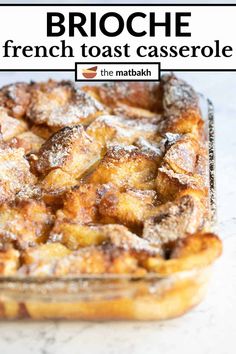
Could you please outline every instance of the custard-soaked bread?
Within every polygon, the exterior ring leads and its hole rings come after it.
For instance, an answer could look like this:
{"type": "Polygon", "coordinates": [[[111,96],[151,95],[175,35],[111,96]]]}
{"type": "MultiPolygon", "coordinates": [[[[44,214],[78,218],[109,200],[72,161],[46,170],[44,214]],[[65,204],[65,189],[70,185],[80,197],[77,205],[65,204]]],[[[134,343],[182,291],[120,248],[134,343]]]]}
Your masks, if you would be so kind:
{"type": "Polygon", "coordinates": [[[104,223],[116,223],[118,222],[133,228],[142,226],[146,215],[148,215],[157,203],[155,191],[147,190],[139,190],[129,189],[125,191],[120,191],[115,185],[111,184],[98,185],[90,184],[83,184],[74,188],[65,197],[63,208],[57,211],[57,216],[54,230],[62,222],[71,220],[77,223],[85,224],[101,222],[104,223]]]}
{"type": "Polygon", "coordinates": [[[12,148],[0,143],[0,204],[7,201],[11,201],[15,199],[17,194],[22,190],[35,184],[37,179],[30,171],[30,166],[27,160],[24,155],[24,149],[20,148],[21,149],[12,148]]]}
{"type": "Polygon", "coordinates": [[[188,134],[180,136],[176,138],[176,134],[167,134],[166,152],[163,160],[174,172],[179,173],[194,174],[196,170],[197,159],[200,148],[200,144],[192,135],[188,134]]]}
{"type": "Polygon", "coordinates": [[[28,108],[31,98],[31,88],[32,84],[22,83],[16,83],[14,84],[8,85],[3,87],[0,91],[0,107],[2,107],[6,108],[10,115],[17,118],[21,118],[25,116],[27,108],[28,108]]]}
{"type": "Polygon", "coordinates": [[[0,250],[0,275],[3,276],[10,276],[15,274],[19,267],[20,263],[20,253],[19,251],[12,248],[10,248],[6,250],[0,250]]]}
{"type": "Polygon", "coordinates": [[[160,112],[162,109],[162,90],[161,86],[157,83],[131,82],[114,82],[110,83],[107,83],[101,86],[95,86],[93,87],[89,86],[84,88],[88,92],[93,92],[94,96],[100,99],[100,101],[109,107],[113,108],[119,106],[120,104],[124,104],[135,107],[140,108],[154,112],[160,112]]]}
{"type": "Polygon", "coordinates": [[[162,254],[162,250],[158,245],[152,246],[148,241],[141,238],[128,230],[125,226],[118,224],[113,224],[101,225],[97,224],[89,225],[82,225],[78,223],[67,222],[59,224],[53,229],[49,238],[50,242],[56,243],[60,242],[71,250],[76,250],[80,248],[89,246],[109,244],[121,249],[135,253],[143,252],[153,256],[162,254]]]}
{"type": "Polygon", "coordinates": [[[129,145],[134,143],[141,137],[152,140],[154,140],[158,137],[157,133],[158,129],[157,125],[147,121],[137,120],[134,124],[134,121],[123,117],[111,115],[107,115],[105,116],[100,116],[94,121],[90,124],[86,131],[89,135],[96,139],[96,141],[100,142],[102,146],[112,142],[121,143],[129,145]]]}
{"type": "Polygon", "coordinates": [[[184,81],[178,78],[174,75],[163,75],[161,79],[161,84],[163,92],[162,101],[164,110],[166,114],[171,115],[175,115],[180,114],[189,110],[194,110],[198,115],[200,114],[199,103],[198,95],[190,85],[184,81]]]}
{"type": "Polygon", "coordinates": [[[185,134],[183,135],[168,133],[161,143],[164,144],[164,149],[162,162],[158,170],[156,181],[157,192],[160,199],[165,202],[166,201],[172,200],[182,195],[187,194],[195,195],[198,199],[203,199],[207,197],[207,176],[205,167],[207,162],[201,158],[203,151],[205,152],[204,145],[200,142],[198,142],[194,136],[190,134],[185,134]],[[205,166],[201,166],[201,161],[204,162],[205,166]]]}
{"type": "Polygon", "coordinates": [[[71,253],[69,249],[64,246],[60,243],[49,243],[47,244],[42,244],[37,247],[32,247],[27,249],[22,252],[22,256],[24,264],[29,265],[35,263],[39,266],[40,265],[44,266],[44,265],[56,260],[60,259],[70,254],[71,253]]]}
{"type": "Polygon", "coordinates": [[[58,82],[50,80],[45,83],[34,84],[32,88],[32,95],[29,107],[27,113],[28,118],[35,124],[45,124],[50,127],[58,129],[69,125],[83,124],[87,124],[89,123],[104,111],[103,105],[91,96],[69,81],[64,81],[58,82]]]}
{"type": "Polygon", "coordinates": [[[63,244],[71,250],[76,250],[82,247],[95,246],[103,243],[107,239],[104,230],[104,225],[97,225],[93,224],[89,225],[88,224],[84,225],[79,222],[64,219],[57,219],[55,225],[50,234],[49,239],[50,242],[63,244]]]}
{"type": "Polygon", "coordinates": [[[143,108],[133,107],[126,104],[120,103],[118,103],[117,108],[116,106],[113,110],[113,114],[130,119],[135,119],[137,122],[140,118],[144,123],[145,121],[151,123],[156,124],[160,122],[162,118],[162,116],[160,113],[154,112],[151,111],[143,108]]]}
{"type": "Polygon", "coordinates": [[[64,193],[65,191],[70,189],[78,183],[76,179],[71,175],[70,174],[65,172],[62,169],[58,168],[49,172],[41,182],[40,185],[42,189],[45,194],[53,194],[64,193]]]}
{"type": "Polygon", "coordinates": [[[112,187],[109,185],[99,185],[87,184],[83,184],[74,188],[67,194],[64,199],[64,205],[62,209],[57,211],[57,219],[61,220],[63,219],[77,221],[81,223],[90,223],[98,221],[99,217],[98,212],[98,208],[102,195],[108,190],[112,187]]]}
{"type": "Polygon", "coordinates": [[[27,123],[22,120],[12,117],[8,114],[6,109],[0,107],[0,132],[2,133],[2,137],[4,141],[8,141],[9,140],[21,133],[25,132],[28,128],[27,123]]]}
{"type": "Polygon", "coordinates": [[[142,275],[146,273],[146,269],[139,267],[137,256],[136,257],[129,252],[123,249],[120,249],[110,245],[102,245],[100,246],[94,246],[82,248],[69,254],[69,255],[53,261],[43,263],[39,261],[25,266],[20,269],[20,273],[36,276],[43,276],[47,275],[56,276],[66,276],[84,274],[102,274],[106,273],[117,274],[132,274],[142,275]]]}
{"type": "Polygon", "coordinates": [[[60,168],[65,172],[70,174],[77,178],[81,176],[86,170],[99,160],[101,153],[101,148],[100,144],[86,134],[82,126],[78,125],[71,127],[66,127],[57,132],[43,144],[38,154],[38,158],[36,162],[36,168],[39,173],[44,175],[53,169],[60,168]]]}
{"type": "MultiPolygon", "coordinates": [[[[52,234],[51,239],[56,243],[46,244],[38,248],[41,251],[46,252],[45,260],[44,264],[40,261],[42,257],[35,256],[37,249],[28,249],[25,252],[27,259],[32,261],[25,262],[29,267],[23,267],[21,271],[36,275],[45,275],[45,264],[47,265],[46,272],[51,275],[62,276],[60,275],[92,274],[113,273],[117,274],[134,273],[138,275],[146,274],[146,270],[138,265],[149,257],[161,258],[159,247],[153,247],[145,240],[130,232],[123,225],[102,225],[81,227],[81,225],[71,224],[70,231],[63,226],[60,234],[52,234]],[[52,257],[47,257],[52,247],[54,251],[53,244],[57,248],[59,238],[63,244],[75,251],[68,253],[65,251],[66,255],[64,257],[57,253],[52,255],[52,257]],[[94,244],[87,245],[85,235],[89,235],[90,241],[94,240],[94,244]],[[49,245],[49,251],[46,250],[49,245]]],[[[62,251],[63,256],[64,249],[70,251],[65,247],[62,251]]]]}
{"type": "Polygon", "coordinates": [[[19,148],[23,148],[25,150],[25,154],[33,154],[37,153],[42,145],[45,141],[46,140],[42,138],[30,131],[27,131],[20,134],[16,135],[17,136],[8,143],[13,147],[19,148]]]}
{"type": "Polygon", "coordinates": [[[203,226],[204,219],[203,216],[203,208],[200,202],[190,195],[186,195],[172,202],[168,202],[157,207],[153,209],[149,212],[149,216],[145,220],[143,232],[142,237],[147,240],[154,244],[161,246],[169,243],[178,239],[185,238],[186,234],[190,234],[195,232],[203,226]]]}
{"type": "Polygon", "coordinates": [[[106,192],[101,199],[99,206],[99,212],[101,216],[103,221],[120,223],[128,226],[131,228],[138,227],[142,226],[145,219],[149,212],[153,209],[156,202],[156,192],[149,190],[144,190],[128,189],[125,191],[120,191],[116,188],[112,188],[106,192]]]}
{"type": "Polygon", "coordinates": [[[124,188],[128,187],[138,189],[155,189],[155,178],[157,173],[158,163],[156,157],[151,154],[145,153],[136,147],[134,146],[114,145],[109,148],[106,154],[97,167],[88,178],[87,182],[94,184],[99,184],[112,183],[120,188],[124,188]]]}
{"type": "MultiPolygon", "coordinates": [[[[86,274],[101,274],[105,273],[118,274],[127,274],[143,275],[148,271],[163,275],[170,275],[174,273],[208,266],[221,254],[222,250],[221,242],[215,235],[207,233],[190,235],[183,240],[179,240],[174,247],[168,260],[164,259],[159,253],[158,248],[148,246],[143,239],[135,243],[136,248],[134,249],[132,243],[134,241],[131,235],[131,242],[129,236],[124,236],[123,243],[117,238],[119,242],[117,246],[111,241],[109,241],[97,246],[82,247],[75,251],[72,251],[57,242],[25,250],[23,254],[24,266],[20,268],[20,273],[40,276],[47,275],[60,276],[86,274]]],[[[107,228],[112,227],[114,232],[115,225],[106,225],[107,228]]]]}
{"type": "Polygon", "coordinates": [[[177,173],[164,164],[164,165],[159,168],[157,174],[156,183],[157,193],[159,197],[163,202],[173,200],[178,197],[185,194],[195,194],[196,197],[200,199],[207,197],[207,190],[205,186],[205,182],[203,177],[199,175],[192,176],[185,174],[181,173],[177,173]]]}
{"type": "Polygon", "coordinates": [[[173,75],[165,75],[161,77],[162,101],[163,113],[164,119],[160,124],[159,128],[161,132],[186,133],[191,133],[199,137],[202,133],[202,127],[203,123],[199,106],[199,101],[198,96],[191,86],[184,81],[177,78],[173,75]]]}
{"type": "Polygon", "coordinates": [[[31,131],[36,135],[41,138],[45,140],[47,140],[59,129],[55,128],[54,129],[52,128],[47,126],[46,124],[42,125],[33,124],[31,127],[31,131]]]}
{"type": "Polygon", "coordinates": [[[53,224],[53,216],[51,213],[50,209],[45,206],[43,202],[30,200],[31,201],[26,201],[20,202],[13,206],[5,204],[0,207],[0,241],[2,245],[9,243],[14,244],[17,248],[22,249],[32,246],[36,245],[38,243],[43,242],[47,239],[47,235],[49,232],[53,224]]]}
{"type": "Polygon", "coordinates": [[[208,266],[217,258],[221,255],[222,251],[222,246],[221,242],[217,236],[211,233],[196,233],[198,234],[189,235],[185,239],[181,239],[177,241],[177,245],[174,247],[169,260],[165,260],[155,257],[150,257],[143,262],[143,267],[144,266],[150,271],[155,272],[161,275],[170,275],[179,272],[184,271],[204,268],[208,266]]]}

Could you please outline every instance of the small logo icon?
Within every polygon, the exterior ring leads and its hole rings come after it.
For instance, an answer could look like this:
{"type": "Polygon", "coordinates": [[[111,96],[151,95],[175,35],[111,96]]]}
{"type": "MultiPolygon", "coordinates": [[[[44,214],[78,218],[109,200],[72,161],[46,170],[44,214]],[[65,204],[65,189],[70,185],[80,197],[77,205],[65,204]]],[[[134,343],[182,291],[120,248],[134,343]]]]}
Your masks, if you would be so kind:
{"type": "Polygon", "coordinates": [[[97,66],[92,67],[87,69],[82,69],[82,74],[85,78],[90,79],[96,77],[97,73],[97,66]]]}

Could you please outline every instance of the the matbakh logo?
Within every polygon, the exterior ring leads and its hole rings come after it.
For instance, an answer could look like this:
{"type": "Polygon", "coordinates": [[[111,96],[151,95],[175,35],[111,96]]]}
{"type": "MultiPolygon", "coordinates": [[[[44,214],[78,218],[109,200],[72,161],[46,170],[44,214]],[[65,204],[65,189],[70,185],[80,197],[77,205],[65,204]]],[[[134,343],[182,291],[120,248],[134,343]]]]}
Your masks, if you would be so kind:
{"type": "Polygon", "coordinates": [[[85,78],[90,79],[96,77],[97,73],[97,66],[92,67],[87,69],[82,69],[82,74],[85,78]]]}

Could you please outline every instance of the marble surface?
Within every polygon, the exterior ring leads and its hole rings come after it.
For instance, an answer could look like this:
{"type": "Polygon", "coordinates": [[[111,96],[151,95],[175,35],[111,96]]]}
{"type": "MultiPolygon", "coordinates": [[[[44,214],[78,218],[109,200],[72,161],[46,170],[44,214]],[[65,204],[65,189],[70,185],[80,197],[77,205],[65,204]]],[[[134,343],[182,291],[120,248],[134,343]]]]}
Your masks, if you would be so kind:
{"type": "MultiPolygon", "coordinates": [[[[236,192],[236,73],[178,73],[179,76],[183,77],[193,84],[196,89],[212,99],[215,106],[216,130],[217,176],[218,230],[224,242],[224,252],[222,257],[216,264],[207,297],[203,303],[181,318],[162,322],[117,322],[101,323],[52,321],[44,322],[0,322],[0,352],[4,354],[16,353],[21,354],[35,353],[48,354],[78,354],[83,353],[110,354],[127,353],[142,354],[146,353],[185,354],[228,354],[234,352],[236,327],[235,321],[236,315],[236,210],[235,204],[236,192]]],[[[43,73],[0,73],[0,84],[18,80],[42,79],[43,73]]],[[[68,78],[68,74],[54,74],[50,76],[68,78]]]]}

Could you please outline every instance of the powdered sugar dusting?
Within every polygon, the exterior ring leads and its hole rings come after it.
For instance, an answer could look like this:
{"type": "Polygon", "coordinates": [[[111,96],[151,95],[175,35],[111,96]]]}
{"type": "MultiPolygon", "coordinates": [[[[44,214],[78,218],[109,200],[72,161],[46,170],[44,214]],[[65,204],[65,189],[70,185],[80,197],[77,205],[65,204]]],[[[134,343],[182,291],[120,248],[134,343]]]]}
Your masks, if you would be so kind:
{"type": "Polygon", "coordinates": [[[50,81],[49,82],[38,87],[36,84],[36,89],[32,89],[33,94],[31,104],[28,113],[30,119],[38,124],[46,124],[51,127],[63,127],[69,125],[82,123],[87,120],[90,116],[95,115],[104,110],[104,106],[92,96],[78,88],[71,82],[64,82],[58,83],[50,81]]]}

